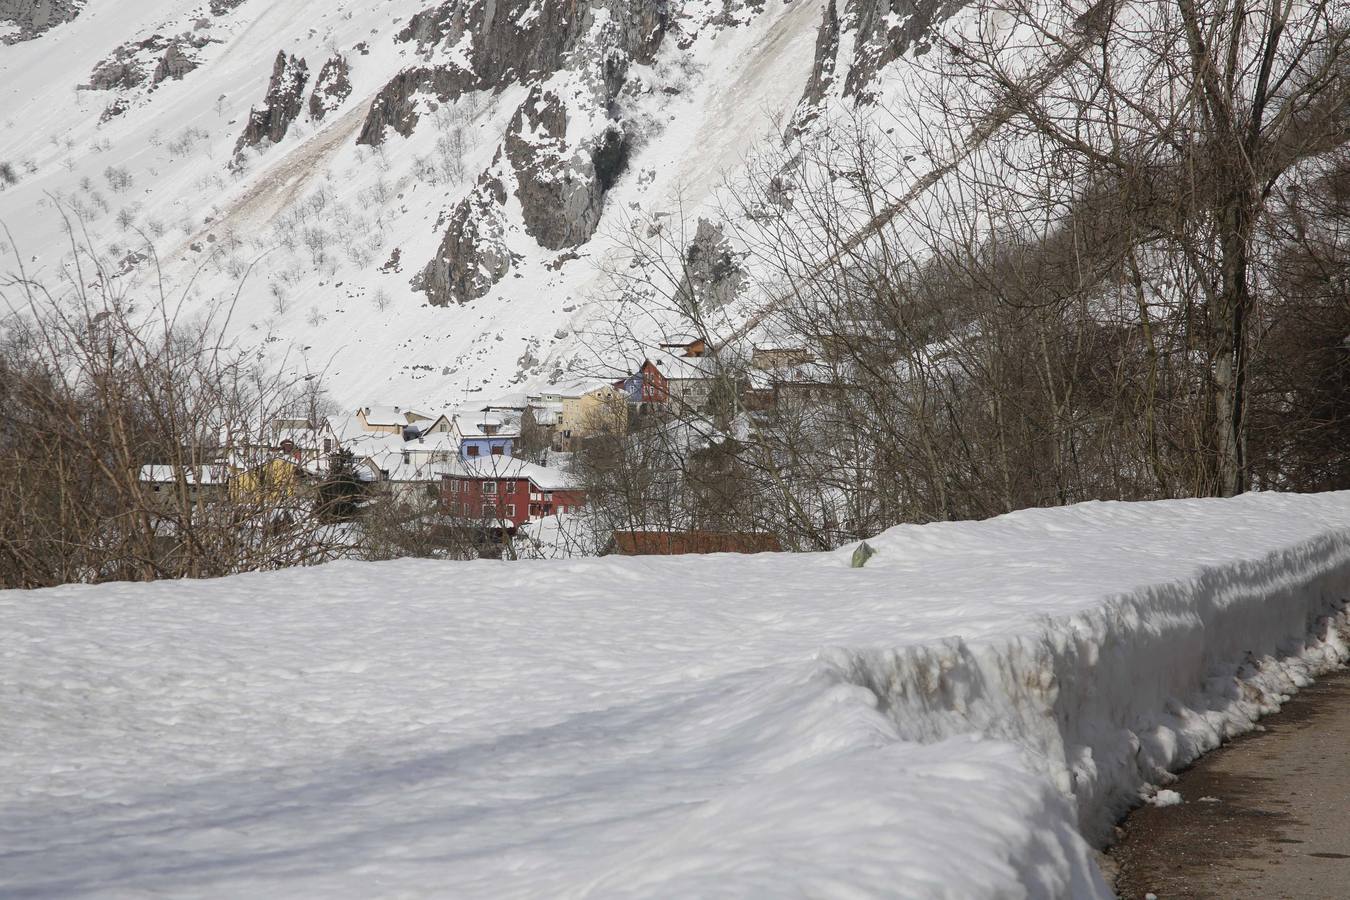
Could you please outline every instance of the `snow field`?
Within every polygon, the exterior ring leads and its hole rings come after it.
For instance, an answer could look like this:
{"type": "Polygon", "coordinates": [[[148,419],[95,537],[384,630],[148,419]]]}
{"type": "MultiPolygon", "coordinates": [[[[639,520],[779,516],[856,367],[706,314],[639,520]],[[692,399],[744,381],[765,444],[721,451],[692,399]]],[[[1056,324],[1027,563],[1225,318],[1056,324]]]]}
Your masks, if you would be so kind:
{"type": "Polygon", "coordinates": [[[7,896],[690,896],[1111,897],[1090,855],[1117,815],[1191,758],[1249,725],[1318,671],[1345,658],[1343,601],[1350,595],[1350,493],[1137,504],[1103,503],[1021,512],[982,522],[898,527],[878,537],[867,568],[849,569],[849,553],[502,562],[341,564],[211,581],[105,585],[0,595],[0,894],[7,896]]]}

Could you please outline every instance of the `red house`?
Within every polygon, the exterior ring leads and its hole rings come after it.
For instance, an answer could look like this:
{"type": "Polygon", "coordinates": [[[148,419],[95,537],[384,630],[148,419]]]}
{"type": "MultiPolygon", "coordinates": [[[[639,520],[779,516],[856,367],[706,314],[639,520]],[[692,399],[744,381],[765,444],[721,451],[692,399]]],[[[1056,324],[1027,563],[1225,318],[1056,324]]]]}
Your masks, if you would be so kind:
{"type": "Polygon", "coordinates": [[[628,403],[641,404],[666,404],[670,398],[668,379],[651,360],[645,358],[643,363],[634,373],[615,383],[614,387],[626,393],[628,403]]]}
{"type": "Polygon", "coordinates": [[[527,521],[573,511],[584,505],[585,493],[567,473],[512,457],[481,457],[461,462],[442,474],[441,498],[446,515],[514,530],[527,521]]]}

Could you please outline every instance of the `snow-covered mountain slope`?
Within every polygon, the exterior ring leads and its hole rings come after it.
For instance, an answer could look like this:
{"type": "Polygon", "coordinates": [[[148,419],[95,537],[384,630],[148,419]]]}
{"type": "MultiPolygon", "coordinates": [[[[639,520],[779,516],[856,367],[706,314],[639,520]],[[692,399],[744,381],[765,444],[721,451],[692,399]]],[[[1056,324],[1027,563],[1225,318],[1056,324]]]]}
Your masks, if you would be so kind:
{"type": "Polygon", "coordinates": [[[1110,897],[1087,848],[1108,834],[1115,816],[1201,752],[1251,725],[1313,674],[1347,658],[1345,598],[1350,595],[1350,493],[1128,504],[1099,502],[977,521],[898,527],[878,537],[866,568],[850,568],[851,547],[834,553],[535,561],[344,563],[222,579],[0,592],[0,709],[0,892],[8,896],[899,897],[1110,897]]]}
{"type": "Polygon", "coordinates": [[[191,312],[227,308],[242,339],[266,345],[298,367],[325,373],[336,397],[348,405],[376,395],[434,407],[546,379],[595,364],[598,349],[583,336],[613,309],[604,302],[605,268],[623,264],[619,234],[672,216],[697,217],[725,177],[737,177],[748,155],[832,103],[854,103],[931,20],[954,5],[918,0],[376,0],[87,0],[8,0],[0,5],[0,164],[9,163],[18,180],[0,193],[0,219],[11,231],[4,262],[54,284],[70,249],[63,210],[126,275],[132,296],[152,297],[159,271],[144,251],[152,243],[173,303],[191,312]]]}

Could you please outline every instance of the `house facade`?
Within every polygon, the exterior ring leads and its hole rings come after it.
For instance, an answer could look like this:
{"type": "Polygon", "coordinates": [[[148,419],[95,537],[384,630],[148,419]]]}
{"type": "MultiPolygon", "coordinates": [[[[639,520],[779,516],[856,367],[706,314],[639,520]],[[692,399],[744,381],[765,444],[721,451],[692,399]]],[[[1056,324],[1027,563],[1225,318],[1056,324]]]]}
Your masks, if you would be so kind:
{"type": "Polygon", "coordinates": [[[372,405],[358,409],[354,417],[366,432],[392,434],[398,435],[403,433],[404,429],[422,422],[431,421],[433,417],[393,405],[372,405]]]}
{"type": "Polygon", "coordinates": [[[493,457],[513,457],[520,430],[507,426],[500,417],[483,414],[455,415],[450,418],[458,439],[459,457],[462,461],[493,457]]]}
{"type": "Polygon", "coordinates": [[[561,471],[515,459],[496,459],[469,460],[442,472],[441,499],[445,513],[449,516],[513,530],[530,520],[576,511],[585,503],[585,493],[572,477],[561,471]]]}
{"type": "Polygon", "coordinates": [[[627,395],[621,390],[608,382],[591,382],[578,385],[561,393],[561,411],[557,427],[557,450],[575,450],[583,438],[598,433],[625,433],[628,422],[627,395]]]}
{"type": "Polygon", "coordinates": [[[628,403],[633,404],[648,405],[652,404],[663,405],[670,401],[670,393],[668,379],[651,359],[645,359],[636,371],[614,385],[625,394],[628,403]]]}

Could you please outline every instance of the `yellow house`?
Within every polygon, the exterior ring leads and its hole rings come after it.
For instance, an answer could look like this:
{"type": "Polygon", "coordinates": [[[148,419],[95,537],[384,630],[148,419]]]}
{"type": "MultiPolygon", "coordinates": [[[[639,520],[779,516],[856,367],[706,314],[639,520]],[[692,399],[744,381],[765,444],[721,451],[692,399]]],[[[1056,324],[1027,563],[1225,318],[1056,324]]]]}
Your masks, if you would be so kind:
{"type": "Polygon", "coordinates": [[[262,506],[273,506],[294,498],[298,493],[303,482],[303,471],[294,461],[278,456],[237,473],[229,482],[229,494],[232,501],[253,503],[262,506]]]}
{"type": "Polygon", "coordinates": [[[562,408],[559,427],[564,441],[572,441],[585,436],[601,432],[622,433],[626,431],[628,418],[627,401],[624,393],[609,383],[591,383],[586,386],[561,390],[562,408]]]}

